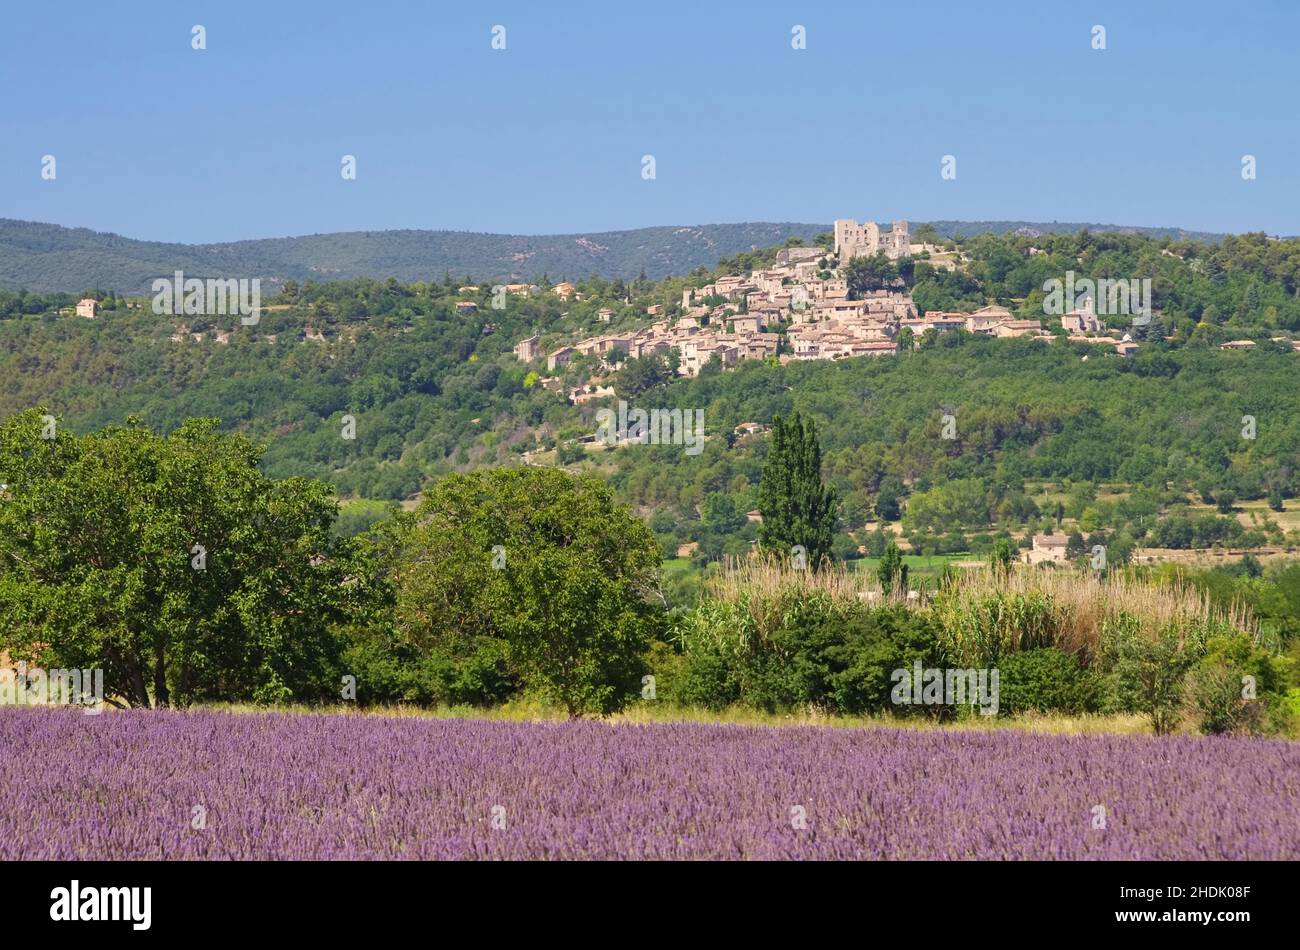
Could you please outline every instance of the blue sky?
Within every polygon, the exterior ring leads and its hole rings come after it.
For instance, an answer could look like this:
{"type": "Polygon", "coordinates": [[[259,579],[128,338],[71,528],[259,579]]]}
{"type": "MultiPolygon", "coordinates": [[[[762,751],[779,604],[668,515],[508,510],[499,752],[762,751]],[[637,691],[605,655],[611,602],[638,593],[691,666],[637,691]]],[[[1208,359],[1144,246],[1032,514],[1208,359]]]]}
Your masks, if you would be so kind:
{"type": "Polygon", "coordinates": [[[147,239],[201,242],[360,229],[431,228],[520,233],[552,233],[732,221],[828,222],[836,217],[1092,221],[1222,231],[1300,232],[1299,3],[1286,0],[1243,2],[901,2],[601,3],[279,2],[264,0],[9,3],[0,14],[0,216],[88,227],[147,239]],[[342,155],[357,156],[357,180],[340,177],[342,155]],[[41,180],[41,156],[57,158],[57,180],[41,180]],[[191,50],[192,25],[207,28],[207,50],[191,50]],[[1258,179],[1242,181],[1241,159],[1256,155],[1258,179]],[[944,154],[957,157],[957,179],[940,179],[944,154]],[[505,25],[507,49],[491,50],[491,27],[505,25]],[[790,48],[793,25],[806,26],[807,49],[790,48]],[[1094,24],[1106,26],[1107,50],[1089,45],[1094,24]],[[656,156],[656,180],[640,177],[644,154],[656,156]]]}

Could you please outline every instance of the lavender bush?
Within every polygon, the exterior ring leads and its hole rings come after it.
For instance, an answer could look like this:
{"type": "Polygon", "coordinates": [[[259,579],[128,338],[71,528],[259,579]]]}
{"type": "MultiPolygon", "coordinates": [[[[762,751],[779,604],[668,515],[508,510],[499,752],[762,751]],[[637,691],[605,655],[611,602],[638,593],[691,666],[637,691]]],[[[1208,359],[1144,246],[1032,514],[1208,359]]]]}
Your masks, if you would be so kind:
{"type": "Polygon", "coordinates": [[[524,723],[321,715],[127,712],[88,716],[67,709],[0,709],[0,743],[7,765],[0,773],[0,860],[31,859],[745,858],[750,859],[1300,859],[1300,745],[1264,739],[1045,736],[1017,733],[742,727],[687,724],[524,723]]]}

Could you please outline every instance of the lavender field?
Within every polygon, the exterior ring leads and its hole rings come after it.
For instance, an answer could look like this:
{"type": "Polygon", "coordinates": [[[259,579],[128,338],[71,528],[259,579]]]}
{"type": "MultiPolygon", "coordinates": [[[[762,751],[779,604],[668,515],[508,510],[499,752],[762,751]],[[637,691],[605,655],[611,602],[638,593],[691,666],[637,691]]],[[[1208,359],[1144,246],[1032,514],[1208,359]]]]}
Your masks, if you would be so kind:
{"type": "Polygon", "coordinates": [[[1245,739],[1050,736],[1012,733],[744,727],[685,724],[526,723],[321,715],[123,712],[88,717],[72,710],[0,709],[0,860],[37,859],[741,858],[746,859],[1300,859],[1300,743],[1245,739]]]}

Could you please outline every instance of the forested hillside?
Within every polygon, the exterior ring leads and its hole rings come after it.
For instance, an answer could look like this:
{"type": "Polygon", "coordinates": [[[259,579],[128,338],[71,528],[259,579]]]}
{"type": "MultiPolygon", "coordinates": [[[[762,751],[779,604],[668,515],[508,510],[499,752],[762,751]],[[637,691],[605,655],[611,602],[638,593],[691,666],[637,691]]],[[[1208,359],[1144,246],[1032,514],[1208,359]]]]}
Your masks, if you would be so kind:
{"type": "Polygon", "coordinates": [[[424,230],[349,232],[199,245],[139,241],[117,235],[0,218],[0,288],[73,292],[94,286],[122,293],[145,293],[154,279],[169,276],[178,269],[193,277],[257,277],[270,282],[392,277],[405,282],[442,278],[446,274],[477,280],[573,279],[593,275],[631,279],[643,273],[653,279],[714,264],[719,258],[779,243],[793,236],[809,240],[825,226],[785,223],[751,223],[652,228],[583,234],[527,236],[424,230]]]}
{"type": "MultiPolygon", "coordinates": [[[[461,290],[457,281],[289,283],[256,327],[155,315],[111,296],[97,321],[55,315],[71,298],[0,293],[0,414],[41,405],[81,432],[134,416],[166,432],[194,417],[212,417],[269,444],[263,467],[272,475],[312,475],[331,482],[343,498],[395,501],[414,496],[435,475],[494,464],[558,464],[598,472],[651,520],[667,552],[695,540],[701,560],[745,549],[755,530],[748,521],[766,448],[763,436],[736,437],[734,427],[798,410],[817,421],[827,475],[844,502],[836,552],[849,557],[884,544],[877,523],[898,522],[916,551],[959,551],[990,544],[996,533],[1059,526],[1109,538],[1121,553],[1138,543],[1176,548],[1285,542],[1288,534],[1262,507],[1266,499],[1276,513],[1300,492],[1300,355],[1270,337],[1300,329],[1300,242],[1236,236],[1214,246],[1139,236],[1081,235],[980,237],[960,242],[964,264],[955,274],[912,260],[895,270],[924,310],[1000,304],[1042,316],[1041,282],[1074,268],[1082,277],[1153,275],[1155,318],[1134,332],[1140,352],[1125,360],[1085,344],[980,338],[957,332],[926,339],[896,357],[785,364],[748,361],[735,370],[670,381],[652,365],[633,360],[606,378],[622,397],[643,405],[705,410],[707,444],[697,457],[673,447],[631,446],[610,450],[584,444],[606,399],[571,406],[564,392],[586,384],[599,367],[578,358],[544,387],[545,365],[519,363],[510,348],[526,335],[540,334],[544,351],[593,333],[645,324],[650,304],[676,314],[683,287],[707,282],[709,274],[659,281],[583,280],[584,301],[563,302],[544,290],[493,310],[487,289],[461,290]],[[1259,341],[1252,352],[1221,352],[1218,342],[1243,335],[1259,341]],[[1259,501],[1262,521],[1247,520],[1235,503],[1259,501]],[[953,439],[941,434],[944,413],[954,419],[953,439]],[[596,317],[604,306],[616,312],[608,325],[596,317]],[[1245,416],[1253,417],[1254,438],[1243,436],[1245,416]]],[[[716,272],[735,272],[773,254],[771,250],[723,261],[716,272]]]]}
{"type": "Polygon", "coordinates": [[[570,715],[607,712],[634,701],[648,674],[667,703],[777,711],[813,707],[852,715],[892,710],[888,672],[912,663],[1002,666],[1007,712],[1145,714],[1157,733],[1175,728],[1184,678],[1202,732],[1292,730],[1298,577],[1294,563],[1268,555],[1300,548],[1300,390],[1298,242],[1232,236],[1217,244],[1083,233],[985,235],[942,244],[956,272],[924,259],[859,259],[846,269],[851,292],[903,286],[922,309],[959,310],[996,303],[1043,321],[1052,337],[1010,339],[931,329],[887,356],[834,360],[747,359],[730,371],[708,362],[696,378],[674,378],[668,359],[579,356],[551,371],[543,356],[572,341],[679,316],[683,290],[772,262],[776,247],[743,252],[685,277],[581,280],[567,301],[545,286],[501,299],[457,280],[288,282],[251,327],[235,318],[154,314],[149,300],[101,292],[97,319],[72,316],[73,294],[0,294],[0,448],[4,459],[5,649],[22,658],[46,648],[82,667],[107,656],[100,632],[135,626],[152,645],[112,664],[113,692],[139,705],[221,698],[263,703],[328,699],[342,675],[355,676],[360,703],[498,703],[527,694],[547,697],[570,715]],[[1152,277],[1153,315],[1148,325],[1108,318],[1139,341],[1134,356],[1067,339],[1059,319],[1043,314],[1042,283],[1069,270],[1086,277],[1152,277]],[[703,449],[595,440],[599,419],[617,404],[704,413],[703,449]],[[780,514],[780,472],[797,470],[822,503],[815,574],[745,557],[756,545],[778,559],[801,524],[780,514]],[[1017,549],[1042,532],[1069,536],[1065,554],[1086,570],[1011,571],[1017,549]],[[1128,562],[1150,550],[1236,550],[1212,572],[1128,562]],[[1238,702],[1242,674],[1258,678],[1260,704],[1238,702]],[[521,363],[513,345],[535,335],[542,357],[521,363]],[[1142,689],[1144,670],[1168,670],[1168,690],[1142,689]],[[982,572],[957,572],[948,558],[990,562],[982,572]],[[761,617],[782,618],[767,637],[754,635],[761,617]],[[294,596],[281,599],[281,579],[297,570],[294,596]],[[1253,350],[1221,350],[1227,339],[1252,339],[1253,350]]]}
{"type": "MultiPolygon", "coordinates": [[[[714,264],[720,258],[798,238],[808,242],[827,226],[792,223],[751,223],[663,227],[583,234],[527,236],[427,230],[348,232],[198,245],[146,241],[85,229],[0,218],[0,289],[74,293],[93,286],[125,294],[146,292],[153,280],[180,270],[193,277],[259,277],[269,282],[393,277],[404,282],[440,279],[448,272],[458,278],[525,280],[547,275],[553,280],[599,276],[631,279],[641,274],[657,279],[714,264]]],[[[988,222],[934,222],[933,229],[941,238],[1023,230],[1029,233],[1071,233],[1086,228],[1185,239],[1216,239],[1220,236],[1162,228],[1149,229],[1075,223],[988,222]]]]}

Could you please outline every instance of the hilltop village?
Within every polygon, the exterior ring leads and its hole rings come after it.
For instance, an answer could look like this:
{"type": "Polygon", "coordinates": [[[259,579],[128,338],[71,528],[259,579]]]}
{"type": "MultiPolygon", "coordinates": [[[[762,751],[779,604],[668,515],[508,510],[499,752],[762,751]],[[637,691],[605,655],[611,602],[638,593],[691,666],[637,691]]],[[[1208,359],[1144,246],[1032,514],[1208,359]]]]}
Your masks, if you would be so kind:
{"type": "MultiPolygon", "coordinates": [[[[852,295],[844,271],[854,258],[881,255],[890,260],[910,257],[927,259],[935,267],[955,268],[958,262],[932,245],[911,243],[907,221],[897,221],[885,232],[875,223],[844,219],[835,221],[833,248],[793,246],[780,250],[773,265],[742,276],[726,276],[682,292],[680,315],[673,319],[661,319],[643,328],[594,336],[544,352],[536,334],[514,345],[515,357],[526,363],[544,359],[547,373],[557,373],[579,356],[592,357],[609,369],[626,359],[662,355],[680,376],[694,377],[714,359],[723,371],[746,359],[821,360],[894,355],[926,334],[959,330],[998,337],[1025,337],[1047,341],[1056,338],[1036,319],[1018,319],[1005,307],[988,306],[970,313],[933,311],[920,314],[909,293],[885,288],[852,295]]],[[[1122,356],[1132,355],[1138,344],[1107,329],[1088,298],[1061,319],[1069,340],[1090,342],[1122,356]]],[[[580,386],[569,393],[570,401],[583,402],[612,394],[606,387],[580,386]]],[[[549,292],[567,300],[576,293],[573,284],[560,283],[549,292]]],[[[663,316],[662,306],[647,307],[648,317],[663,316]]],[[[602,308],[599,319],[609,323],[615,311],[602,308]]],[[[554,386],[557,376],[542,381],[554,386]]]]}

